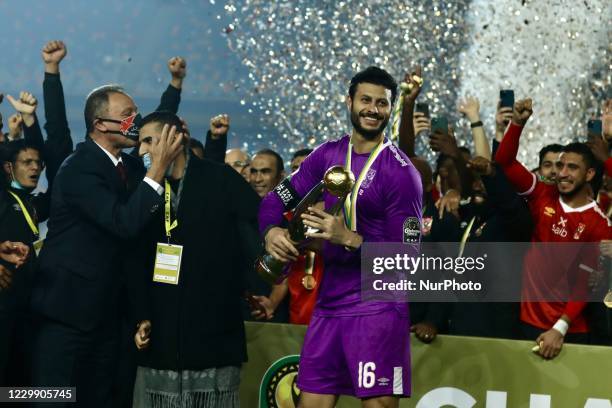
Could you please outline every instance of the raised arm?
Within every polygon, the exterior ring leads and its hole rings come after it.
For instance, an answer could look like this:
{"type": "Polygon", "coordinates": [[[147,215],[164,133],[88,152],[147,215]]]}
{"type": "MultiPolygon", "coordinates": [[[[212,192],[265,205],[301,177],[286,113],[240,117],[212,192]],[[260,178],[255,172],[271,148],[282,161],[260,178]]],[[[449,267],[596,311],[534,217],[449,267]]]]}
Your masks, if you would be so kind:
{"type": "Polygon", "coordinates": [[[9,117],[8,121],[8,125],[9,131],[7,135],[9,141],[17,140],[23,138],[23,119],[19,113],[14,113],[9,117]]]}
{"type": "Polygon", "coordinates": [[[45,118],[46,122],[44,126],[47,133],[47,139],[45,147],[45,152],[47,167],[47,172],[46,174],[49,184],[52,184],[54,177],[62,162],[73,150],[73,144],[67,119],[63,87],[61,82],[59,65],[67,53],[67,48],[62,41],[50,41],[42,48],[42,57],[45,67],[45,75],[43,83],[43,93],[45,112],[45,118]]]}
{"type": "Polygon", "coordinates": [[[227,136],[230,125],[230,117],[226,114],[222,114],[211,118],[209,131],[207,133],[204,148],[204,158],[221,163],[224,163],[225,157],[225,152],[227,148],[227,136]]]}
{"type": "Polygon", "coordinates": [[[495,160],[500,166],[506,176],[517,192],[521,194],[529,193],[535,185],[536,181],[535,175],[517,161],[517,156],[520,137],[524,126],[527,122],[532,113],[532,103],[531,99],[526,99],[515,102],[512,121],[508,127],[495,156],[495,160]]]}
{"type": "Polygon", "coordinates": [[[399,148],[410,158],[415,157],[415,134],[413,120],[413,116],[416,98],[417,98],[420,92],[422,84],[422,71],[420,66],[417,66],[414,72],[405,75],[404,82],[408,84],[412,84],[412,88],[408,93],[401,92],[399,96],[400,98],[404,97],[399,131],[398,142],[399,148]]]}
{"type": "Polygon", "coordinates": [[[8,100],[22,118],[23,124],[24,138],[28,144],[36,147],[39,151],[43,151],[44,142],[41,130],[37,120],[35,112],[37,107],[37,100],[30,92],[21,92],[18,99],[13,98],[11,95],[7,95],[8,100]]]}
{"type": "Polygon", "coordinates": [[[180,57],[174,57],[169,59],[168,64],[168,69],[171,75],[171,80],[166,90],[162,95],[159,106],[155,109],[158,111],[169,111],[176,114],[178,110],[181,99],[181,93],[183,81],[186,76],[187,71],[186,66],[186,61],[180,57]]]}
{"type": "Polygon", "coordinates": [[[459,103],[459,111],[467,118],[470,123],[474,145],[475,152],[475,156],[479,156],[489,160],[491,159],[491,151],[484,129],[483,124],[480,118],[480,107],[479,100],[474,97],[466,97],[459,103]]]}

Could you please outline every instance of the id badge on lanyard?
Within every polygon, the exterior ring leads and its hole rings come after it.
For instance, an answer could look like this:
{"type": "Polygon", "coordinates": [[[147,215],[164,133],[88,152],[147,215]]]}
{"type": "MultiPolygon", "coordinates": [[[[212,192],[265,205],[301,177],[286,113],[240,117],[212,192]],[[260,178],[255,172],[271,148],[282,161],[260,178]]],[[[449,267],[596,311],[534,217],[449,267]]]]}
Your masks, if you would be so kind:
{"type": "Polygon", "coordinates": [[[166,179],[165,184],[165,195],[164,218],[165,230],[167,239],[167,243],[157,243],[153,275],[153,281],[161,283],[178,285],[179,281],[183,246],[179,245],[170,244],[171,231],[178,226],[178,220],[171,221],[171,189],[168,181],[166,179]]]}

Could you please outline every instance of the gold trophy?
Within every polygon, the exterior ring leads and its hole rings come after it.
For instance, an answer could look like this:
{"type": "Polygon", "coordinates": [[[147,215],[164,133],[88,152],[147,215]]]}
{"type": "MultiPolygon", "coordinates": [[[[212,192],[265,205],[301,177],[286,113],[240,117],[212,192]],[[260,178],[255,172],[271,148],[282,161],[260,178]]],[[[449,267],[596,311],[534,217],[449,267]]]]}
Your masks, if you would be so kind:
{"type": "Polygon", "coordinates": [[[604,303],[608,308],[612,308],[612,290],[609,290],[604,298],[604,303]]]}
{"type": "MultiPolygon", "coordinates": [[[[303,222],[301,215],[309,210],[307,209],[320,200],[322,194],[325,190],[338,198],[337,203],[327,212],[334,215],[338,214],[342,208],[347,195],[350,194],[355,183],[355,178],[353,174],[342,166],[337,165],[328,169],[325,174],[322,181],[315,185],[297,205],[295,208],[285,215],[289,222],[287,227],[290,237],[293,241],[298,243],[298,249],[302,249],[309,241],[306,236],[306,232],[315,232],[315,230],[306,227],[303,222]]],[[[286,263],[276,259],[271,255],[267,253],[257,259],[255,263],[255,268],[258,274],[266,281],[271,284],[279,284],[285,277],[284,271],[286,263]]]]}

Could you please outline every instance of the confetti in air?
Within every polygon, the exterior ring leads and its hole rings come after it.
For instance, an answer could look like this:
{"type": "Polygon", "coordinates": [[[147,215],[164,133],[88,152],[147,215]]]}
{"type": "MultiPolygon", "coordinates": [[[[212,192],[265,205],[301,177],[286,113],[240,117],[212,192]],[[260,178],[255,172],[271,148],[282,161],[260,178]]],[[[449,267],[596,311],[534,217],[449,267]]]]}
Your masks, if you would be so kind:
{"type": "MultiPolygon", "coordinates": [[[[426,4],[398,1],[279,1],[248,0],[225,4],[226,12],[235,20],[225,29],[230,48],[240,55],[244,64],[250,69],[249,78],[244,78],[241,88],[248,89],[255,113],[266,115],[268,125],[278,131],[282,139],[276,142],[272,140],[270,147],[279,149],[286,159],[292,151],[307,146],[312,147],[330,138],[336,138],[350,129],[349,115],[344,101],[350,79],[356,72],[370,65],[377,65],[387,70],[399,80],[417,63],[421,64],[426,85],[421,95],[422,99],[430,104],[432,113],[445,112],[456,104],[459,75],[459,52],[465,41],[464,15],[466,11],[466,3],[460,2],[433,1],[426,4]]],[[[451,112],[454,119],[458,114],[451,112]]]]}
{"type": "Polygon", "coordinates": [[[470,26],[470,46],[461,57],[461,94],[470,93],[479,97],[481,101],[481,112],[489,135],[493,135],[495,109],[500,89],[514,89],[516,99],[531,97],[534,102],[534,111],[522,140],[518,159],[532,168],[538,166],[537,153],[543,146],[552,143],[568,143],[576,139],[585,140],[587,122],[591,115],[601,115],[601,106],[606,97],[610,98],[612,65],[610,54],[612,45],[609,25],[612,14],[612,2],[603,0],[597,1],[528,1],[501,0],[494,3],[484,0],[474,0],[467,15],[470,26]]]}
{"type": "MultiPolygon", "coordinates": [[[[249,69],[249,76],[233,86],[247,91],[244,103],[256,114],[263,115],[268,128],[282,137],[267,144],[288,159],[291,153],[302,147],[313,147],[330,138],[336,138],[350,129],[349,117],[344,101],[350,79],[356,72],[370,65],[377,65],[389,71],[398,81],[417,64],[422,65],[425,84],[418,101],[428,103],[432,116],[445,115],[458,129],[459,144],[469,144],[469,126],[457,111],[458,99],[465,94],[478,95],[481,101],[482,117],[491,138],[499,88],[515,88],[517,98],[531,94],[538,108],[522,150],[530,153],[521,157],[529,164],[533,164],[534,153],[542,144],[571,138],[579,134],[587,119],[586,112],[594,112],[610,84],[609,32],[605,24],[612,6],[603,0],[579,2],[559,1],[440,1],[407,2],[400,0],[365,0],[324,2],[313,0],[278,1],[245,0],[227,2],[224,9],[232,21],[223,31],[231,50],[238,54],[249,69]]],[[[417,140],[417,153],[433,159],[425,140],[417,140]]]]}

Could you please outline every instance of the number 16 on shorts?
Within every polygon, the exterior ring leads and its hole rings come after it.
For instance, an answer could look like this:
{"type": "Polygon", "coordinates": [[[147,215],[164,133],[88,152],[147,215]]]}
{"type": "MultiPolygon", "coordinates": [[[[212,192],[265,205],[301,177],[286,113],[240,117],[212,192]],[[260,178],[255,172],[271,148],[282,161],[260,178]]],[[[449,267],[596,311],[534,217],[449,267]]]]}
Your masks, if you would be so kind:
{"type": "Polygon", "coordinates": [[[358,371],[358,387],[367,389],[372,388],[375,384],[375,380],[376,380],[374,371],[376,370],[376,364],[373,362],[365,362],[360,361],[358,371]]]}

